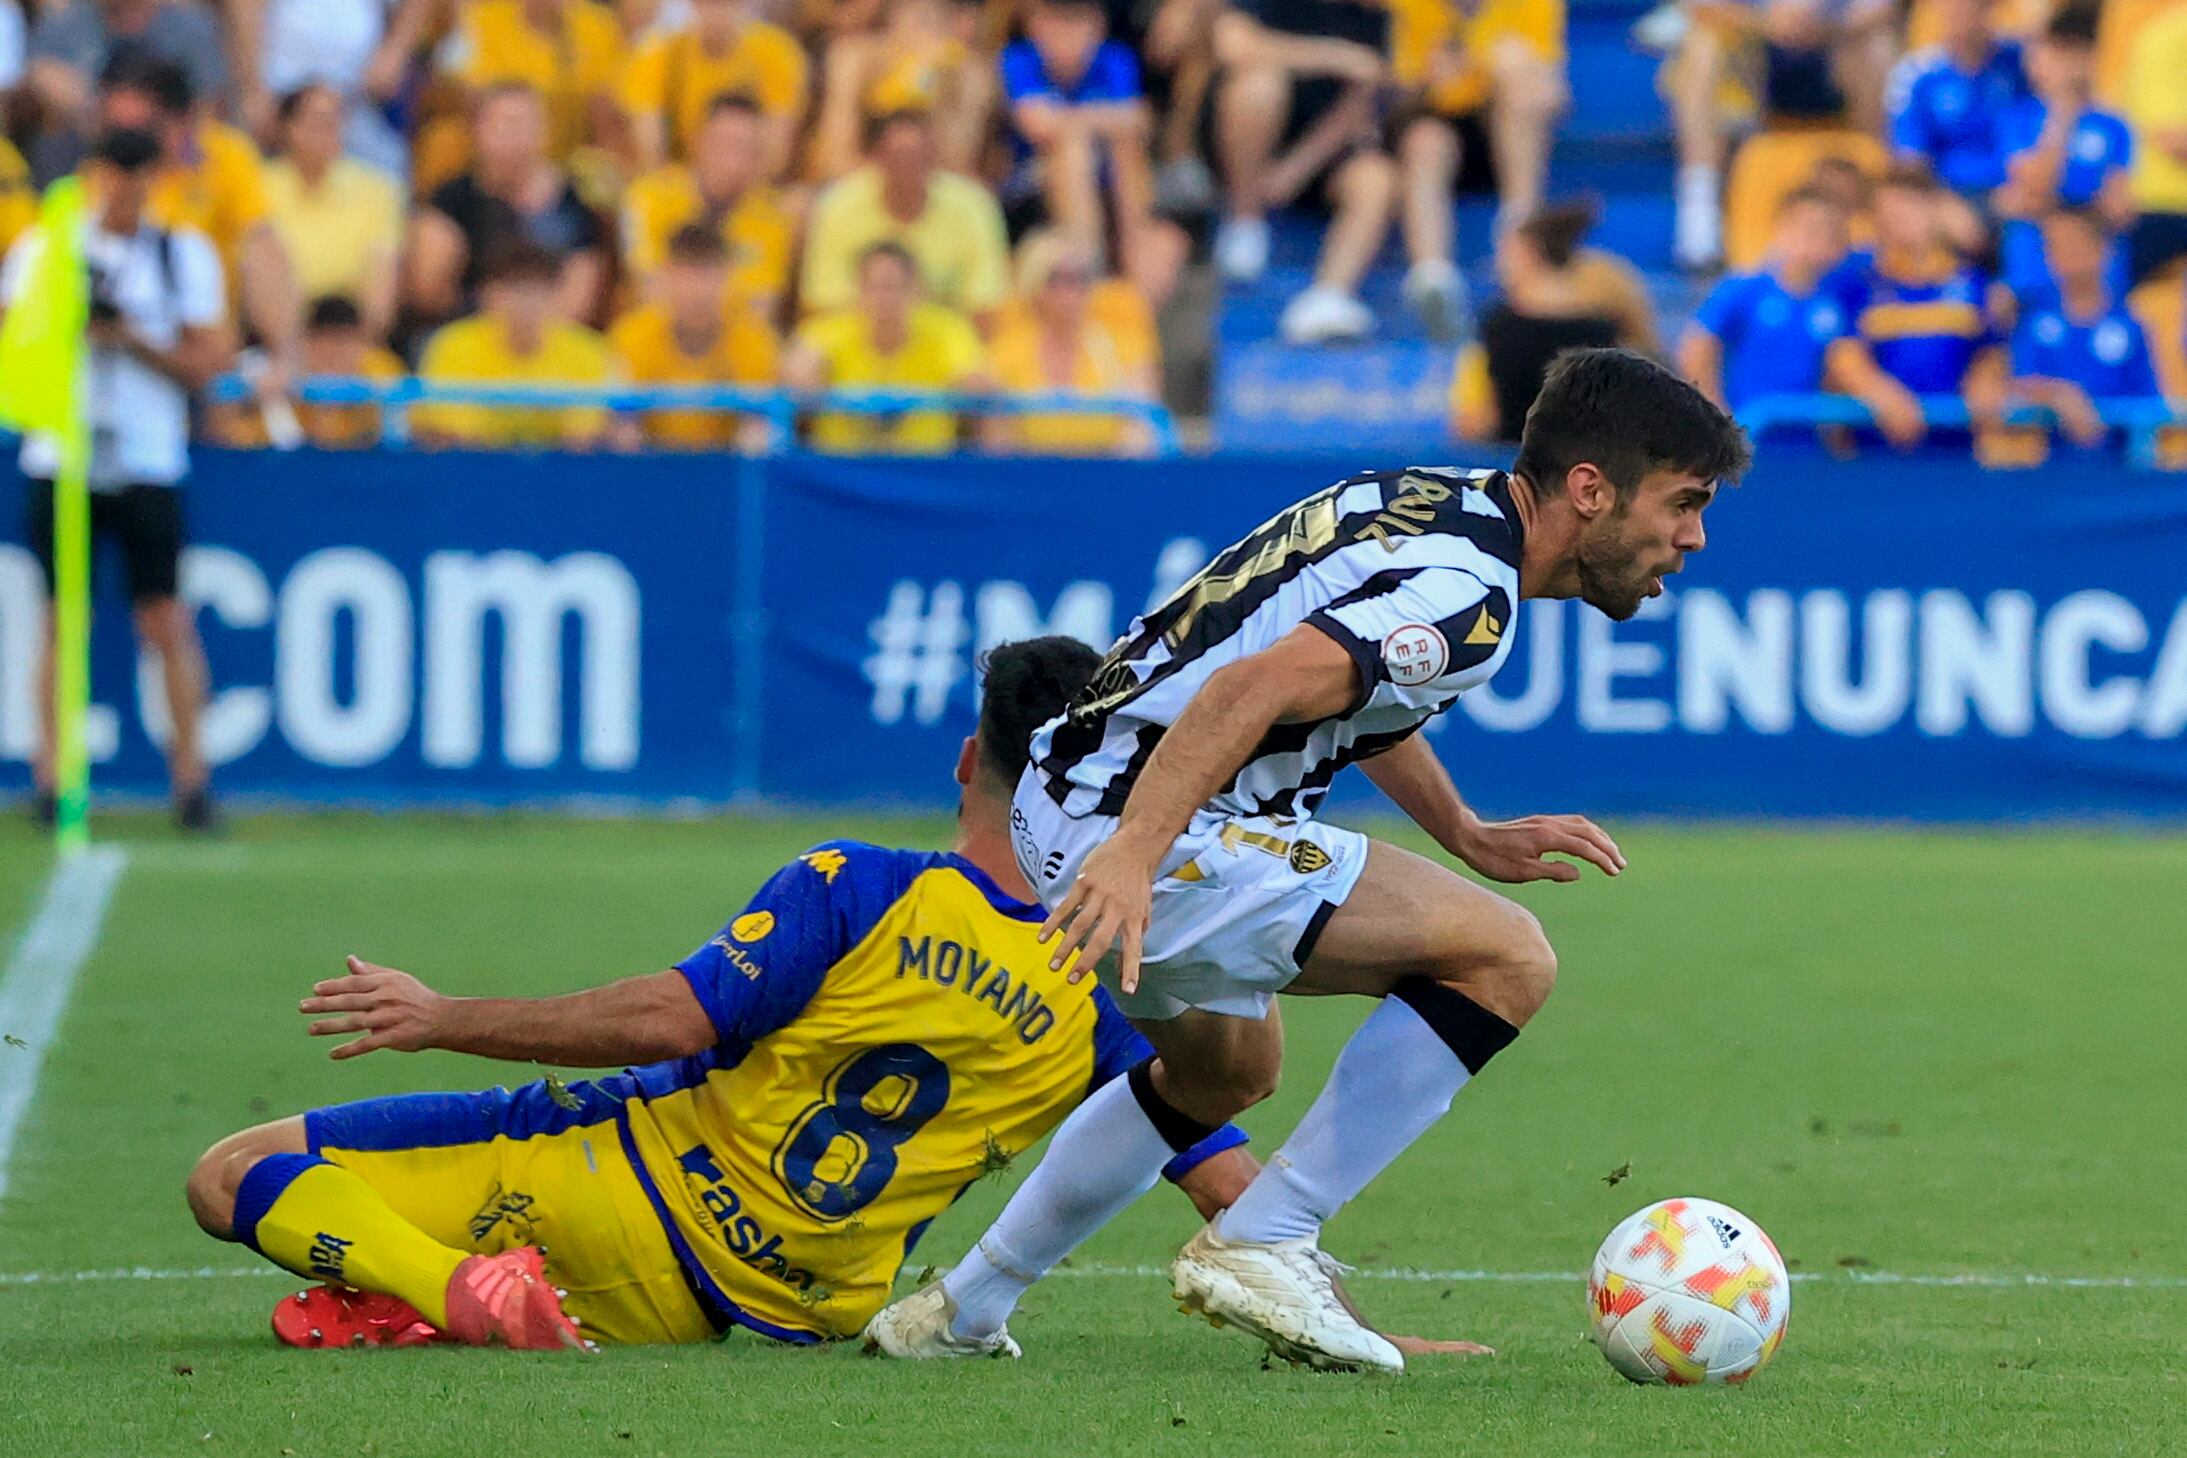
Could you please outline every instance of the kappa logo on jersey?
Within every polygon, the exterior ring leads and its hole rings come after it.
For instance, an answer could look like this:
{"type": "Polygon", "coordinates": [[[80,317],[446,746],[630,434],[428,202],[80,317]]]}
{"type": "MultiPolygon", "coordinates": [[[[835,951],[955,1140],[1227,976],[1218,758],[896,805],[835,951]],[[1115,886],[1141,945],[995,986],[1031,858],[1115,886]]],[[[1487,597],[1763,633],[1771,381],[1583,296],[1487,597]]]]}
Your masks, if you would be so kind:
{"type": "Polygon", "coordinates": [[[1449,667],[1450,655],[1448,642],[1437,628],[1424,624],[1406,624],[1394,630],[1383,639],[1382,655],[1390,680],[1400,686],[1415,687],[1432,682],[1443,675],[1449,667]]]}
{"type": "Polygon", "coordinates": [[[847,858],[841,851],[830,849],[816,849],[799,857],[800,861],[822,876],[826,883],[831,884],[847,864],[847,858]]]}
{"type": "Polygon", "coordinates": [[[755,943],[765,939],[776,927],[776,919],[771,911],[760,910],[747,913],[735,919],[730,925],[730,935],[737,941],[745,943],[755,943]]]}
{"type": "Polygon", "coordinates": [[[1302,876],[1310,876],[1328,867],[1333,860],[1321,846],[1303,839],[1294,842],[1289,853],[1289,864],[1294,872],[1302,876]]]}

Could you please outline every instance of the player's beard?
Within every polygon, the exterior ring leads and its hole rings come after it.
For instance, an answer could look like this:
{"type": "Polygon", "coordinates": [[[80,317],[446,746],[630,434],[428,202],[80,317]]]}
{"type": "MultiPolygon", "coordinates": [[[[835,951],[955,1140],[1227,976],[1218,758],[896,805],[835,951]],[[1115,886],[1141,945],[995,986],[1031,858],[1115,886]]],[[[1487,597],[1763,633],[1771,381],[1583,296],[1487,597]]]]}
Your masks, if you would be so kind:
{"type": "Polygon", "coordinates": [[[1627,621],[1637,613],[1656,577],[1642,568],[1639,549],[1626,540],[1626,507],[1622,502],[1616,511],[1581,536],[1574,557],[1581,588],[1580,597],[1615,621],[1627,621]]]}

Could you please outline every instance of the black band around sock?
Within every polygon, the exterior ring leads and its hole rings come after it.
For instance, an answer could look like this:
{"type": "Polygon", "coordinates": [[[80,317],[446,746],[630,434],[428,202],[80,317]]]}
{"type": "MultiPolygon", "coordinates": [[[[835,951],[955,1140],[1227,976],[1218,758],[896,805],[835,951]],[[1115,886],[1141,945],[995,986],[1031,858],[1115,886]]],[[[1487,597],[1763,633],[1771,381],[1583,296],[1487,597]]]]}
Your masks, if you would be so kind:
{"type": "Polygon", "coordinates": [[[1150,1069],[1154,1060],[1150,1057],[1130,1069],[1127,1074],[1127,1083],[1141,1108],[1157,1132],[1176,1153],[1183,1154],[1215,1133],[1218,1126],[1205,1125],[1176,1109],[1163,1098],[1153,1085],[1150,1069]]]}
{"type": "Polygon", "coordinates": [[[1457,990],[1424,975],[1405,976],[1393,986],[1390,993],[1410,1006],[1450,1049],[1471,1074],[1478,1074],[1492,1057],[1515,1040],[1521,1030],[1457,990]]]}

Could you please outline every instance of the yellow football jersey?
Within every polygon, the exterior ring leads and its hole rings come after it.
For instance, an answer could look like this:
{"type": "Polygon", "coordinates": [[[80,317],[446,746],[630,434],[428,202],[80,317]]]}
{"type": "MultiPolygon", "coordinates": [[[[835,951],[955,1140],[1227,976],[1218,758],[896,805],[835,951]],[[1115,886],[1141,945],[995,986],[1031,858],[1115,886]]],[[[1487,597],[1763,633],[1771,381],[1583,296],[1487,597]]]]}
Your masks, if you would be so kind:
{"type": "MultiPolygon", "coordinates": [[[[621,1135],[702,1301],[716,1318],[789,1340],[851,1336],[882,1306],[911,1244],[968,1184],[1028,1150],[1093,1089],[1151,1052],[1092,979],[1072,986],[1036,942],[1042,909],[1010,899],[972,864],[956,856],[836,842],[814,849],[776,875],[722,933],[679,965],[723,1038],[709,1054],[628,1073],[621,1135]]],[[[1175,1172],[1244,1138],[1227,1127],[1183,1157],[1175,1172]]]]}

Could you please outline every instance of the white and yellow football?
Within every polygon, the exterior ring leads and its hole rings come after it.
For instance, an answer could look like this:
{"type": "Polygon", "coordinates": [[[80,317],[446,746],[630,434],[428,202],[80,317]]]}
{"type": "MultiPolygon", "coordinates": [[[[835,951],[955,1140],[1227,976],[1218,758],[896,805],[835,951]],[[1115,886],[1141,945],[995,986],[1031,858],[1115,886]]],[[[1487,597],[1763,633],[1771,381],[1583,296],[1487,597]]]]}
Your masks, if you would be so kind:
{"type": "Polygon", "coordinates": [[[1700,1198],[1676,1198],[1650,1205],[1621,1222],[1599,1248],[1587,1279],[1592,1338],[1614,1369],[1634,1383],[1684,1385],[1744,1382],[1769,1361],[1782,1343],[1789,1318],[1792,1287],[1777,1247],[1755,1222],[1726,1205],[1700,1198]]]}

